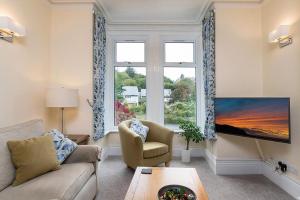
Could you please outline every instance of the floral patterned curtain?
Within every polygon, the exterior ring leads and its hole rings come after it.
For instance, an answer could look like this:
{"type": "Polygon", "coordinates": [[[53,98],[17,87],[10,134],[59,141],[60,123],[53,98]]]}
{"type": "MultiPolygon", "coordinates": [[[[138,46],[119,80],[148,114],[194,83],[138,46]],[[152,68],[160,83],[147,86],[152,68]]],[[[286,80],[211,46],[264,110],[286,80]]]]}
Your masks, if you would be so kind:
{"type": "Polygon", "coordinates": [[[93,118],[94,140],[98,140],[104,136],[104,99],[105,83],[106,61],[106,39],[105,18],[95,6],[94,11],[94,18],[93,41],[93,106],[92,104],[93,112],[93,118]]]}
{"type": "Polygon", "coordinates": [[[216,94],[215,79],[215,14],[214,10],[210,9],[206,14],[202,22],[202,26],[203,30],[202,29],[203,49],[203,71],[204,83],[205,105],[205,123],[204,134],[207,139],[211,140],[216,139],[215,128],[215,122],[214,103],[214,99],[216,94]]]}

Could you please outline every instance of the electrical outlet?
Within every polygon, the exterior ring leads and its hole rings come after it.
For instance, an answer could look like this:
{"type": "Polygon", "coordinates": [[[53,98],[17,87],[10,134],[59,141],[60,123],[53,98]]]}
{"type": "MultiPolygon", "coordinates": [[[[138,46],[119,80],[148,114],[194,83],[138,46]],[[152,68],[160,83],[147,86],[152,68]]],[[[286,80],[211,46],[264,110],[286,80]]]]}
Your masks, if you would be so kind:
{"type": "Polygon", "coordinates": [[[287,166],[284,162],[280,161],[278,163],[279,168],[282,173],[286,173],[287,171],[287,166]]]}
{"type": "Polygon", "coordinates": [[[296,168],[289,163],[285,160],[277,160],[271,157],[267,159],[266,162],[267,163],[271,166],[272,166],[273,170],[276,171],[280,170],[279,165],[278,167],[278,162],[280,161],[286,164],[287,166],[287,173],[290,173],[295,175],[298,176],[298,172],[297,168],[296,168]]]}
{"type": "Polygon", "coordinates": [[[298,175],[298,170],[293,166],[286,161],[284,160],[279,160],[281,161],[277,160],[276,159],[277,166],[279,161],[280,162],[281,162],[287,165],[287,169],[286,173],[291,173],[295,175],[298,175]]]}

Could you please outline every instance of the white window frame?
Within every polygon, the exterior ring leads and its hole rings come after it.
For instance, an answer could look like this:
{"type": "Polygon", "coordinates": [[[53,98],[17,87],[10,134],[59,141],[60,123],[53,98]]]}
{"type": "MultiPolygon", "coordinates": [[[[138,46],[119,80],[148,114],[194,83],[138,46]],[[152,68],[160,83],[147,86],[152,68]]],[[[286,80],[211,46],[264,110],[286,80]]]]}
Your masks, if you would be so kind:
{"type": "Polygon", "coordinates": [[[199,109],[203,110],[203,100],[200,95],[203,95],[201,70],[202,62],[201,34],[198,32],[183,32],[174,34],[173,32],[160,33],[148,31],[136,33],[135,31],[121,33],[110,33],[107,37],[107,65],[105,89],[105,129],[106,133],[117,132],[118,127],[114,125],[115,106],[114,97],[115,99],[114,73],[115,67],[124,67],[128,66],[137,67],[146,67],[146,86],[147,92],[146,119],[164,125],[164,100],[163,96],[164,92],[163,80],[164,72],[164,66],[169,67],[179,67],[188,66],[196,68],[196,91],[197,89],[196,116],[197,124],[202,126],[201,121],[203,117],[199,109]],[[194,63],[172,63],[174,64],[164,62],[164,42],[194,42],[194,63]],[[144,42],[145,63],[131,63],[129,64],[125,62],[116,62],[116,42],[144,42]]]}
{"type": "MultiPolygon", "coordinates": [[[[201,119],[200,112],[200,104],[199,102],[201,98],[200,99],[201,87],[202,83],[200,73],[201,75],[201,69],[198,57],[197,56],[199,51],[201,50],[196,47],[199,47],[199,42],[195,39],[193,40],[177,39],[176,38],[171,40],[169,39],[162,39],[161,42],[161,47],[162,51],[161,60],[162,76],[164,76],[164,69],[165,67],[184,68],[195,68],[195,80],[196,86],[195,84],[196,90],[196,116],[195,116],[197,125],[201,125],[199,120],[201,119]],[[165,47],[165,43],[193,43],[193,62],[165,62],[165,55],[166,51],[165,47]]],[[[163,110],[163,113],[162,111],[163,119],[163,124],[166,125],[164,121],[165,118],[164,113],[164,101],[162,106],[163,110]]],[[[180,130],[173,130],[176,131],[182,131],[180,130]]],[[[165,91],[162,91],[162,95],[163,93],[165,91]]]]}
{"type": "Polygon", "coordinates": [[[196,67],[196,41],[194,40],[163,40],[162,46],[163,52],[162,50],[163,54],[161,58],[162,67],[163,66],[181,67],[183,67],[181,66],[190,67],[196,67]],[[193,62],[165,62],[166,51],[165,44],[167,43],[193,43],[193,62]]]}
{"type": "MultiPolygon", "coordinates": [[[[117,132],[118,128],[115,124],[115,67],[146,67],[146,89],[148,85],[148,57],[148,46],[149,42],[147,37],[141,36],[143,37],[139,37],[121,36],[117,35],[115,36],[109,36],[107,40],[107,47],[108,51],[107,60],[107,67],[105,93],[105,130],[106,134],[110,132],[117,132]],[[122,43],[120,42],[129,43],[133,42],[140,43],[144,43],[144,62],[117,62],[116,43],[122,43]]],[[[148,102],[147,100],[146,111],[146,120],[148,116],[148,102]]]]}
{"type": "Polygon", "coordinates": [[[114,66],[123,67],[130,67],[128,66],[137,67],[146,67],[147,65],[147,60],[146,45],[146,41],[144,40],[114,40],[114,66]],[[117,43],[144,43],[144,62],[117,62],[117,43]]]}

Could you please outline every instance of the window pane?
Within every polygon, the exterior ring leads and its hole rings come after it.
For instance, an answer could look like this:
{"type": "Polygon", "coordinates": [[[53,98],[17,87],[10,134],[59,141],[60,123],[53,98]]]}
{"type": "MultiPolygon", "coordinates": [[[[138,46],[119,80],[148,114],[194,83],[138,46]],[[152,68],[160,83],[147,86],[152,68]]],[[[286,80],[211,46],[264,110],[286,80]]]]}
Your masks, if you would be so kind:
{"type": "Polygon", "coordinates": [[[144,43],[117,43],[116,46],[117,62],[144,62],[144,43]]]}
{"type": "Polygon", "coordinates": [[[165,62],[186,62],[193,63],[194,61],[194,43],[165,43],[165,62]]]}
{"type": "Polygon", "coordinates": [[[195,72],[195,68],[187,68],[169,67],[165,67],[164,70],[164,121],[167,126],[174,129],[178,129],[178,124],[180,120],[188,120],[196,122],[196,93],[195,72]]]}
{"type": "Polygon", "coordinates": [[[115,90],[114,88],[115,94],[115,125],[117,125],[121,122],[132,118],[145,119],[146,111],[146,67],[115,67],[115,90]]]}

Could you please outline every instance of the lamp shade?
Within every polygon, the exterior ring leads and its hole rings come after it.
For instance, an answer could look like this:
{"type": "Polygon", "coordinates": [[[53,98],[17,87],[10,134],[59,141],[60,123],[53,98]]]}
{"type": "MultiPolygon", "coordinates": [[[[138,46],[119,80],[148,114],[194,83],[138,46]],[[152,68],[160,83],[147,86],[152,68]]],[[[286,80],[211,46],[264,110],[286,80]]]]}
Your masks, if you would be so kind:
{"type": "Polygon", "coordinates": [[[12,19],[6,16],[0,16],[0,30],[4,31],[8,33],[13,33],[15,36],[20,37],[24,36],[26,35],[26,31],[24,27],[19,24],[15,23],[12,19]]]}
{"type": "Polygon", "coordinates": [[[47,92],[46,101],[46,106],[49,107],[56,107],[60,108],[73,107],[77,107],[78,105],[78,90],[76,89],[58,88],[49,88],[47,92]]]}
{"type": "Polygon", "coordinates": [[[272,31],[269,35],[269,42],[271,43],[275,43],[279,42],[280,39],[283,39],[289,36],[290,35],[289,30],[290,30],[290,26],[288,25],[280,25],[276,30],[272,31]]]}

